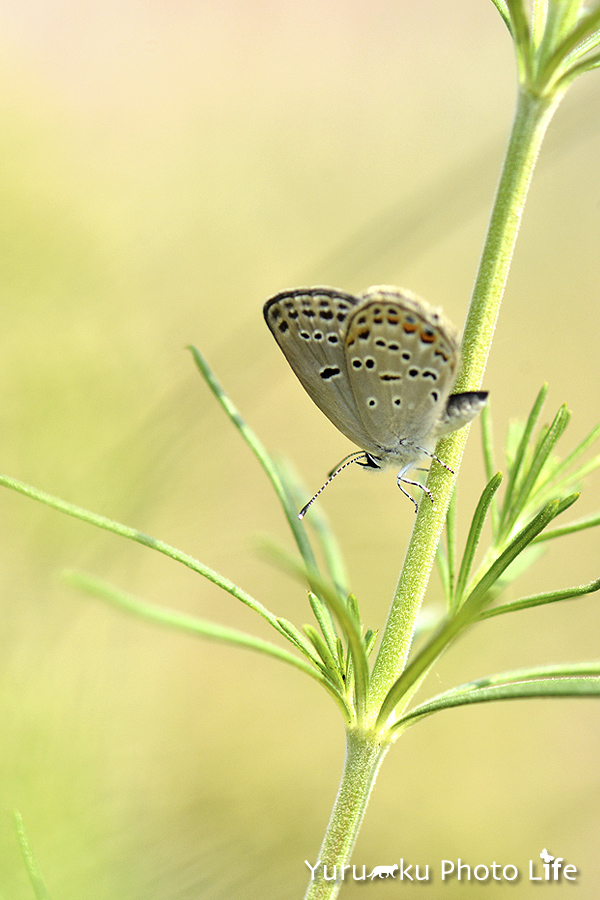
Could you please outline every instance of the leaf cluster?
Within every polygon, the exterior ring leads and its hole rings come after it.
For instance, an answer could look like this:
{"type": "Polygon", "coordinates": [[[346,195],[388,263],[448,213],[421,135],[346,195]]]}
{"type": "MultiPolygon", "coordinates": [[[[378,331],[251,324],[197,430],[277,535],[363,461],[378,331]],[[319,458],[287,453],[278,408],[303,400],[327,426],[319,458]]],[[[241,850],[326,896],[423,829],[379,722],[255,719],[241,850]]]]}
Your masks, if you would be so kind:
{"type": "Polygon", "coordinates": [[[191,347],[197,367],[225,412],[260,462],[278,498],[297,547],[297,557],[270,547],[275,561],[307,586],[307,598],[314,621],[300,627],[270,611],[257,599],[219,573],[172,546],[132,528],[80,508],[2,475],[0,483],[76,518],[153,549],[190,568],[257,613],[269,624],[280,640],[275,642],[147,602],[86,573],[65,572],[66,579],[77,587],[139,617],[176,630],[260,652],[296,667],[320,683],[336,702],[348,727],[373,727],[385,739],[393,739],[414,722],[441,709],[474,702],[523,697],[600,695],[600,671],[595,663],[536,669],[490,676],[456,688],[408,710],[412,697],[436,661],[469,626],[486,618],[577,597],[600,589],[600,580],[585,585],[552,591],[499,604],[497,599],[509,583],[542,552],[545,542],[600,524],[600,515],[590,516],[550,530],[548,525],[575,502],[582,479],[600,464],[600,455],[585,462],[582,457],[600,435],[599,425],[561,462],[554,450],[569,420],[563,406],[550,423],[535,431],[547,388],[542,388],[525,423],[511,427],[505,449],[507,468],[506,486],[501,500],[498,495],[503,476],[495,470],[489,409],[483,420],[483,448],[488,481],[477,504],[460,560],[457,553],[455,502],[449,507],[445,541],[437,556],[446,598],[446,613],[426,630],[420,646],[376,710],[369,705],[370,659],[376,645],[377,631],[363,626],[358,601],[349,591],[341,552],[324,515],[315,507],[308,516],[313,538],[295,512],[306,496],[288,467],[273,460],[217,381],[200,352],[191,347]],[[487,522],[492,533],[488,548],[481,552],[481,538],[487,522]]]}
{"type": "Polygon", "coordinates": [[[519,80],[523,89],[539,96],[563,93],[577,76],[600,66],[600,3],[582,0],[492,0],[510,33],[515,47],[519,80]]]}
{"type": "MultiPolygon", "coordinates": [[[[525,422],[516,423],[510,428],[505,448],[507,476],[503,498],[498,497],[503,475],[495,471],[490,409],[486,409],[482,418],[483,452],[488,480],[475,509],[460,561],[456,566],[455,498],[448,511],[445,543],[438,550],[438,564],[447,601],[447,611],[435,632],[409,664],[387,698],[380,715],[380,722],[416,686],[439,657],[466,628],[479,621],[508,613],[579,597],[600,590],[600,578],[586,584],[527,596],[499,604],[498,597],[543,551],[541,544],[600,524],[600,514],[594,514],[553,529],[548,528],[551,522],[575,503],[579,496],[578,490],[586,475],[600,466],[600,455],[583,462],[582,457],[600,436],[599,424],[562,460],[553,452],[569,421],[569,413],[563,405],[550,423],[542,426],[536,434],[535,429],[547,392],[545,384],[540,391],[525,422]],[[474,571],[473,567],[485,522],[490,523],[491,541],[474,571]]],[[[467,685],[461,685],[401,716],[391,728],[399,730],[438,709],[475,702],[525,697],[600,695],[599,664],[593,662],[588,664],[547,667],[489,676],[467,685]]]]}

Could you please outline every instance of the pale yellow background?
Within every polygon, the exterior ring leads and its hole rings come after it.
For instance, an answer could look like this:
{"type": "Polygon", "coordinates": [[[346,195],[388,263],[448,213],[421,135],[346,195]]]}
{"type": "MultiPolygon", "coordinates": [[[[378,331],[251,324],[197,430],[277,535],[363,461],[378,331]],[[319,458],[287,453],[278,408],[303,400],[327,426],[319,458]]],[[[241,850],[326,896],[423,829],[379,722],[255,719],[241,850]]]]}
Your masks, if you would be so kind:
{"type": "MultiPolygon", "coordinates": [[[[269,448],[291,458],[311,490],[351,447],[304,395],[263,322],[261,308],[269,294],[303,283],[328,283],[354,291],[379,282],[400,283],[440,305],[459,326],[464,318],[513,108],[515,75],[509,37],[490,0],[304,0],[20,1],[1,8],[0,179],[0,470],[173,543],[235,580],[274,610],[299,624],[310,620],[304,592],[259,557],[254,540],[265,532],[292,546],[266,478],[197,375],[185,345],[196,342],[247,419],[269,448]]],[[[0,897],[31,898],[8,810],[20,809],[53,898],[64,900],[298,899],[329,814],[342,762],[343,729],[331,700],[302,674],[266,658],[168,633],[133,620],[64,586],[56,576],[66,567],[82,568],[152,601],[270,636],[264,624],[228,596],[174,563],[3,490],[0,496],[0,897]]],[[[445,712],[409,732],[385,763],[353,859],[370,866],[400,859],[438,867],[442,858],[525,866],[543,847],[581,868],[577,900],[598,898],[600,707],[593,701],[538,701],[445,712]]],[[[600,305],[600,74],[591,74],[573,89],[551,127],[532,190],[486,377],[500,446],[509,418],[525,414],[544,379],[550,382],[546,419],[565,401],[574,415],[561,447],[567,452],[598,420],[600,305]]],[[[341,476],[321,501],[340,537],[367,625],[382,626],[414,515],[389,474],[371,478],[356,468],[341,476]]],[[[509,667],[599,658],[599,598],[592,598],[491,621],[460,643],[433,674],[429,693],[509,667]]],[[[600,574],[599,534],[587,533],[554,545],[511,596],[589,581],[600,574]]],[[[531,884],[441,887],[404,887],[407,897],[538,897],[531,884]]],[[[483,481],[477,424],[460,477],[461,536],[483,481]]],[[[571,517],[600,507],[600,476],[596,477],[571,517]]],[[[398,882],[361,886],[360,897],[397,897],[398,882]]],[[[549,900],[572,891],[564,885],[542,889],[549,900]]]]}

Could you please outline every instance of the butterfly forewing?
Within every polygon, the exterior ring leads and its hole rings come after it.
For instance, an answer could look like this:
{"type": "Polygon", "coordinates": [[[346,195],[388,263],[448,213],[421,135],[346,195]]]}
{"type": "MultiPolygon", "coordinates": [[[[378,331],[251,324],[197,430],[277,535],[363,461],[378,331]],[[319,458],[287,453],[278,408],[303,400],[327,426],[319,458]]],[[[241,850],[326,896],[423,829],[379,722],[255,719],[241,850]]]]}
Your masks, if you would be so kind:
{"type": "Polygon", "coordinates": [[[455,378],[458,358],[458,344],[452,328],[442,319],[441,315],[410,295],[387,287],[368,290],[351,314],[345,334],[345,346],[348,377],[358,413],[366,433],[372,438],[365,449],[385,457],[389,451],[393,455],[403,441],[413,445],[429,443],[438,420],[442,415],[455,378]]]}
{"type": "Polygon", "coordinates": [[[267,301],[263,309],[266,322],[294,372],[311,398],[336,427],[351,440],[363,448],[371,443],[359,417],[352,392],[349,385],[343,337],[351,310],[360,302],[352,295],[326,287],[285,291],[267,301]]]}

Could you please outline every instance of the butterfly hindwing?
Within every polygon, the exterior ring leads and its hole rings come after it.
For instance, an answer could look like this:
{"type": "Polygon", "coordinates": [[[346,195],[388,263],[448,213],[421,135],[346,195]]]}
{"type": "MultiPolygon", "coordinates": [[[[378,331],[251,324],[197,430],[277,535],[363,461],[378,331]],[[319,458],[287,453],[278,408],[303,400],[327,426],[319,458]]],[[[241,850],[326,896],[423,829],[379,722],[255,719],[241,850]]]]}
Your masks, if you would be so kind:
{"type": "Polygon", "coordinates": [[[443,414],[456,373],[458,358],[458,344],[453,330],[437,311],[431,309],[412,295],[393,288],[369,288],[351,314],[345,336],[348,376],[356,407],[365,431],[371,438],[370,451],[376,453],[375,439],[382,454],[395,449],[402,440],[412,445],[430,443],[438,420],[443,414]]]}

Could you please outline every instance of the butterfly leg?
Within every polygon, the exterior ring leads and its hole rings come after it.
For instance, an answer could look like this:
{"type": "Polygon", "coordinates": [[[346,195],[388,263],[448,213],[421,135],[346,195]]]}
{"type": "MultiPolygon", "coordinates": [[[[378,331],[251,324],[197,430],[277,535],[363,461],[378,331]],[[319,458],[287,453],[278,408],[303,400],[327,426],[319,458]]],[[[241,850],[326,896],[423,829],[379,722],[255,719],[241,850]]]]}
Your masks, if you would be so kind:
{"type": "Polygon", "coordinates": [[[454,470],[436,455],[432,453],[424,448],[415,445],[415,449],[418,450],[433,460],[437,462],[444,468],[452,474],[455,474],[454,470]]]}
{"type": "Polygon", "coordinates": [[[412,468],[412,465],[407,465],[397,474],[397,484],[402,493],[409,498],[415,507],[415,513],[417,513],[419,507],[417,501],[406,491],[402,485],[405,484],[419,487],[429,498],[432,504],[434,503],[433,497],[431,493],[424,485],[417,481],[414,481],[404,477],[406,472],[412,468]]]}

